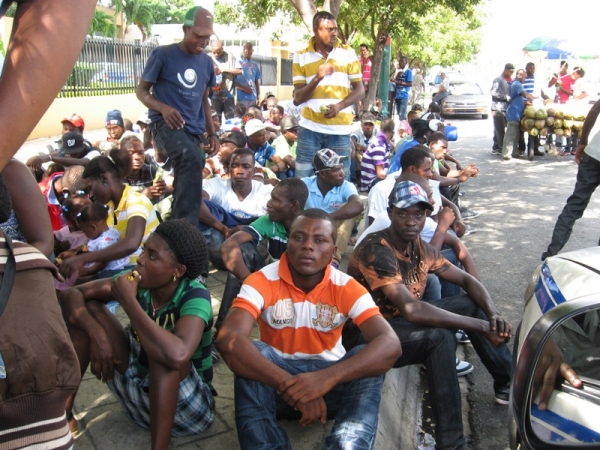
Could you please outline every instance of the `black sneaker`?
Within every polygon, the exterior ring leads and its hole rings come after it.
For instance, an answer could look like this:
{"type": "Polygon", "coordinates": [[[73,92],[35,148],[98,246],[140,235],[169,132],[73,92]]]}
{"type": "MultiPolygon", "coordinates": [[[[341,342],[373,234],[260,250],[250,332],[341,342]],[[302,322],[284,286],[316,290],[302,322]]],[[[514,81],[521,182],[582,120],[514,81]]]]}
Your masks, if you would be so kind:
{"type": "Polygon", "coordinates": [[[460,210],[461,218],[462,216],[463,221],[473,219],[481,215],[481,212],[471,210],[467,208],[465,208],[460,210]]]}
{"type": "Polygon", "coordinates": [[[461,344],[467,344],[471,343],[471,342],[468,336],[464,330],[458,330],[456,333],[457,342],[461,344]]]}
{"type": "Polygon", "coordinates": [[[499,388],[495,388],[495,402],[500,405],[508,405],[509,403],[510,391],[510,387],[508,384],[504,386],[499,388]]]}
{"type": "Polygon", "coordinates": [[[492,149],[492,150],[491,154],[494,155],[499,155],[501,154],[501,150],[499,149],[492,149]]]}

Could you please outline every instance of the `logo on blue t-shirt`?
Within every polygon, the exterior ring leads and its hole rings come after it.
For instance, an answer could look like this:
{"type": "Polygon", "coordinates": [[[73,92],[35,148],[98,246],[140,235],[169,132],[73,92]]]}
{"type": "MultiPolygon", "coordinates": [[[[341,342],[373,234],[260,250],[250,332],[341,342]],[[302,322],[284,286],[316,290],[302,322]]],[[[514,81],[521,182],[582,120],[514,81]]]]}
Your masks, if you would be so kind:
{"type": "Polygon", "coordinates": [[[193,89],[196,84],[198,79],[197,76],[196,72],[192,69],[187,69],[186,71],[185,69],[183,80],[180,73],[177,74],[177,77],[180,83],[185,87],[189,89],[193,89]]]}

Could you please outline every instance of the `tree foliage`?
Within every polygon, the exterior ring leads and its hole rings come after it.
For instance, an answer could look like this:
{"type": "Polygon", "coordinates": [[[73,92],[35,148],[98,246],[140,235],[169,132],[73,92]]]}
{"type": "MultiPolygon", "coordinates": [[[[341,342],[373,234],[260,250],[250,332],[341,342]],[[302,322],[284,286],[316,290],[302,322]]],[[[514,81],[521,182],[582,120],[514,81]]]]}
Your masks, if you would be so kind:
{"type": "Polygon", "coordinates": [[[104,11],[96,9],[89,28],[88,34],[92,36],[99,31],[103,36],[112,38],[116,37],[117,29],[114,15],[109,14],[104,11]]]}
{"type": "Polygon", "coordinates": [[[115,9],[117,14],[124,13],[127,25],[134,24],[140,29],[144,41],[149,34],[154,23],[154,6],[147,0],[112,0],[111,4],[115,9]]]}
{"type": "Polygon", "coordinates": [[[313,16],[319,8],[329,10],[337,19],[342,41],[352,44],[358,36],[372,47],[372,68],[369,93],[365,102],[367,106],[373,103],[378,82],[384,46],[387,40],[391,39],[395,54],[407,54],[413,63],[424,65],[438,64],[447,65],[469,60],[479,47],[479,36],[477,30],[481,24],[475,7],[482,0],[241,0],[234,5],[222,0],[215,4],[216,21],[220,23],[235,24],[241,29],[251,24],[259,28],[279,12],[286,22],[295,24],[304,23],[310,31],[313,16]]]}
{"type": "Polygon", "coordinates": [[[184,20],[185,14],[190,8],[194,7],[194,3],[193,0],[169,0],[168,2],[164,0],[149,0],[148,2],[151,6],[153,10],[154,24],[182,24],[184,20]]]}

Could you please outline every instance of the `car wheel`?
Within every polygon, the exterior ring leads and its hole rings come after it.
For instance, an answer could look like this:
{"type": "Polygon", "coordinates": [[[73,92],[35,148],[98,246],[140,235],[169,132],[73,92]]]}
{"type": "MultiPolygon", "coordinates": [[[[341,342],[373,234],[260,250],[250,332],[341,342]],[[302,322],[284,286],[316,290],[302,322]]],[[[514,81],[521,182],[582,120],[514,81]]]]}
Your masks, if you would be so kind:
{"type": "Polygon", "coordinates": [[[488,114],[482,114],[481,117],[483,120],[487,120],[488,118],[488,114]]]}

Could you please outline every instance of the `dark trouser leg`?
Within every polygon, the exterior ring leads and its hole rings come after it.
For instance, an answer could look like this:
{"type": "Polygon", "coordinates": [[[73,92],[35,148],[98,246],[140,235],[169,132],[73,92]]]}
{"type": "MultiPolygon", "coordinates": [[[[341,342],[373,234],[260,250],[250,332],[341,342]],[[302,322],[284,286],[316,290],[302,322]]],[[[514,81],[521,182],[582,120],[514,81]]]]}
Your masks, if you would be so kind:
{"type": "Polygon", "coordinates": [[[229,119],[233,118],[234,98],[225,98],[223,102],[223,110],[225,117],[225,119],[229,119]]]}
{"type": "MultiPolygon", "coordinates": [[[[457,296],[462,294],[462,288],[457,285],[440,278],[441,290],[441,298],[445,298],[457,296]]],[[[444,245],[441,250],[441,254],[449,261],[458,268],[462,269],[463,267],[453,249],[450,246],[444,245]]]]}
{"type": "MultiPolygon", "coordinates": [[[[238,296],[241,286],[241,284],[237,277],[231,273],[228,273],[219,311],[215,326],[216,331],[218,332],[234,300],[238,296]]],[[[244,261],[249,271],[253,273],[264,267],[264,258],[260,255],[252,242],[246,242],[240,247],[244,261]]]]}
{"type": "Polygon", "coordinates": [[[458,207],[460,208],[459,202],[459,198],[460,186],[459,184],[456,185],[440,187],[440,194],[447,198],[450,201],[458,207]]]}
{"type": "Polygon", "coordinates": [[[519,134],[518,149],[520,152],[525,150],[526,148],[525,139],[524,135],[525,133],[520,130],[519,129],[519,134]]]}
{"type": "Polygon", "coordinates": [[[503,145],[505,132],[506,128],[506,121],[505,114],[497,111],[493,111],[492,113],[494,128],[494,144],[493,149],[501,149],[503,145]]]}
{"type": "Polygon", "coordinates": [[[218,97],[215,93],[211,99],[211,105],[214,110],[220,119],[222,116],[223,111],[224,113],[225,107],[225,106],[222,98],[218,97]]]}
{"type": "Polygon", "coordinates": [[[175,176],[172,212],[171,219],[184,219],[197,226],[198,222],[198,215],[202,200],[202,172],[204,165],[204,154],[200,148],[200,139],[182,129],[178,130],[170,129],[165,122],[158,122],[151,125],[151,130],[155,145],[161,152],[166,154],[173,162],[175,176]]]}
{"type": "MultiPolygon", "coordinates": [[[[511,353],[506,344],[496,347],[481,335],[474,332],[466,331],[480,359],[494,380],[494,388],[504,387],[510,382],[512,359],[511,353]]],[[[465,294],[436,301],[428,302],[437,307],[460,315],[472,317],[487,321],[488,319],[484,312],[465,294]]]]}
{"type": "Polygon", "coordinates": [[[456,373],[456,339],[453,332],[447,329],[421,326],[407,322],[400,318],[391,319],[390,324],[400,339],[402,346],[402,354],[393,367],[400,367],[416,364],[424,364],[426,368],[426,375],[430,394],[430,398],[433,414],[436,421],[436,449],[453,448],[465,442],[462,419],[460,390],[456,373]]]}
{"type": "Polygon", "coordinates": [[[577,179],[573,194],[569,197],[565,206],[558,218],[553,231],[552,240],[547,250],[547,256],[551,256],[555,255],[561,250],[568,240],[571,234],[574,223],[582,216],[588,204],[593,193],[600,183],[600,162],[584,153],[578,168],[577,179]]]}

